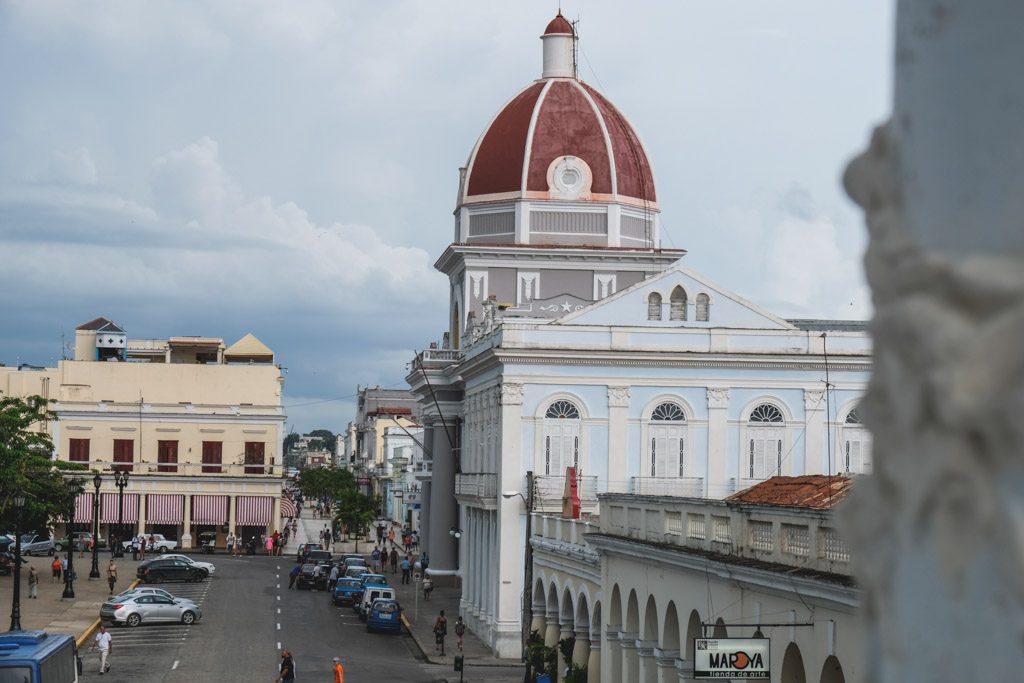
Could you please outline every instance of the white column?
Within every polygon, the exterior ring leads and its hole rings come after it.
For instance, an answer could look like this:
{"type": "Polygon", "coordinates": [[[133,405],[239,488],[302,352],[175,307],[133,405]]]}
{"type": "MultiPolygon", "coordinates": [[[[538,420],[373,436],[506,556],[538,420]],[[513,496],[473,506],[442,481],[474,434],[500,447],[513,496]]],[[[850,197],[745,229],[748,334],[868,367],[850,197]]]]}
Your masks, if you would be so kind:
{"type": "Polygon", "coordinates": [[[658,683],[658,668],[655,650],[657,645],[657,641],[637,641],[637,653],[639,668],[639,680],[645,683],[658,683]]]}
{"type": "Polygon", "coordinates": [[[605,633],[604,637],[605,645],[602,649],[602,672],[608,672],[608,680],[613,681],[619,680],[622,670],[622,650],[620,636],[619,638],[621,625],[617,624],[605,625],[605,633]]]}
{"type": "Polygon", "coordinates": [[[229,533],[236,533],[236,495],[231,494],[229,498],[228,523],[229,533]]]}
{"type": "Polygon", "coordinates": [[[628,468],[628,423],[630,394],[629,387],[621,386],[609,386],[607,390],[609,419],[608,417],[608,480],[607,491],[612,492],[627,492],[631,489],[628,468]]]}
{"type": "Polygon", "coordinates": [[[524,585],[526,551],[525,526],[526,509],[522,498],[515,496],[506,499],[501,495],[503,491],[516,491],[526,494],[525,472],[528,468],[523,465],[521,430],[523,384],[505,380],[493,396],[498,422],[499,455],[497,459],[497,510],[488,514],[493,524],[492,547],[497,548],[493,579],[498,590],[494,605],[495,636],[493,642],[499,655],[505,657],[519,657],[522,646],[523,597],[529,601],[532,588],[524,585]]]}
{"type": "Polygon", "coordinates": [[[592,639],[589,643],[589,653],[587,661],[587,683],[601,683],[601,646],[600,637],[592,639]]]}
{"type": "Polygon", "coordinates": [[[1020,410],[1024,381],[1021,340],[1024,324],[1024,82],[1018,72],[1024,60],[1024,4],[1016,0],[900,0],[897,4],[895,110],[890,122],[875,131],[868,151],[851,163],[845,179],[849,193],[866,211],[870,237],[865,266],[874,299],[874,371],[862,414],[874,437],[874,475],[862,479],[843,514],[863,596],[865,646],[859,668],[878,683],[1019,680],[1024,612],[1013,605],[1024,589],[1021,561],[1021,492],[1024,487],[1024,438],[1020,410]],[[985,653],[976,657],[955,657],[952,652],[985,653]]]}
{"type": "Polygon", "coordinates": [[[556,610],[553,612],[549,611],[546,614],[546,623],[544,635],[544,644],[548,647],[556,647],[558,642],[561,628],[559,622],[559,616],[556,610]]]}
{"type": "Polygon", "coordinates": [[[837,472],[835,449],[832,453],[831,472],[829,468],[828,442],[826,436],[826,401],[824,391],[804,389],[805,412],[804,467],[803,472],[798,472],[791,466],[783,465],[783,471],[779,474],[796,476],[807,474],[828,474],[837,472]]]}
{"type": "Polygon", "coordinates": [[[185,493],[183,503],[184,507],[183,532],[181,539],[181,546],[182,550],[188,549],[192,548],[191,522],[191,494],[185,493]]]}
{"type": "Polygon", "coordinates": [[[639,658],[637,650],[637,633],[619,633],[619,639],[622,655],[622,681],[639,681],[639,658]]]}
{"type": "MultiPolygon", "coordinates": [[[[449,438],[443,425],[435,422],[433,433],[433,468],[430,490],[431,498],[427,503],[430,507],[430,531],[427,549],[430,561],[429,565],[430,569],[442,572],[452,572],[457,566],[456,541],[450,535],[450,529],[456,525],[458,520],[456,502],[454,496],[454,461],[449,438]]],[[[454,425],[448,424],[449,431],[454,429],[454,425]]]]}
{"type": "MultiPolygon", "coordinates": [[[[707,436],[708,448],[707,477],[706,487],[708,498],[722,498],[732,493],[727,472],[729,457],[726,446],[727,441],[728,419],[729,389],[722,387],[707,387],[708,415],[708,432],[707,436]]],[[[742,470],[738,475],[743,476],[742,470]]]]}

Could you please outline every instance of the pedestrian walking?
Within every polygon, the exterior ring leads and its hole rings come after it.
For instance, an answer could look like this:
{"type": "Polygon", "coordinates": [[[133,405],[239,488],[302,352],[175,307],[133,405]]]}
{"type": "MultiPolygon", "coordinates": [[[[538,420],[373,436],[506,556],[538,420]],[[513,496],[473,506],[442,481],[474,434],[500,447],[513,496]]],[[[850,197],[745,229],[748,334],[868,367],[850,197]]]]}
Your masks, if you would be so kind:
{"type": "Polygon", "coordinates": [[[109,594],[114,595],[114,588],[117,581],[117,567],[113,559],[111,559],[107,568],[107,580],[109,587],[109,594]]]}
{"type": "Polygon", "coordinates": [[[344,683],[344,671],[342,666],[338,657],[335,657],[332,659],[333,665],[332,669],[334,674],[334,683],[344,683]]]}
{"type": "Polygon", "coordinates": [[[332,565],[329,576],[329,588],[332,592],[336,585],[338,579],[339,573],[339,569],[338,565],[332,565]]]}
{"type": "Polygon", "coordinates": [[[459,616],[455,625],[454,630],[457,637],[457,646],[460,653],[463,649],[463,640],[466,628],[465,623],[462,616],[459,616]]]}
{"type": "Polygon", "coordinates": [[[62,557],[60,561],[61,565],[61,574],[63,580],[67,575],[68,565],[68,561],[66,557],[62,557]]]}
{"type": "Polygon", "coordinates": [[[146,551],[148,542],[144,534],[141,534],[139,539],[140,545],[140,561],[145,561],[146,557],[146,551]]]}
{"type": "Polygon", "coordinates": [[[139,561],[140,541],[138,535],[133,536],[131,544],[133,559],[133,561],[139,561]]]}
{"type": "Polygon", "coordinates": [[[62,576],[62,562],[60,558],[55,556],[53,561],[51,565],[52,572],[51,583],[54,583],[60,581],[62,576]]]}
{"type": "Polygon", "coordinates": [[[381,557],[381,549],[376,546],[371,554],[372,563],[375,571],[379,573],[379,565],[381,557]]]}
{"type": "Polygon", "coordinates": [[[298,577],[301,572],[301,563],[297,563],[292,569],[289,573],[289,583],[288,588],[292,589],[298,577]]]}
{"type": "Polygon", "coordinates": [[[430,600],[430,596],[433,590],[433,583],[431,579],[425,575],[422,582],[422,588],[425,602],[430,600]]]}
{"type": "Polygon", "coordinates": [[[392,528],[388,530],[388,532],[387,537],[393,548],[395,544],[395,533],[393,528],[392,528]]]}
{"type": "Polygon", "coordinates": [[[264,545],[268,556],[273,555],[273,536],[265,538],[264,545]]]}
{"type": "Polygon", "coordinates": [[[236,540],[235,535],[230,532],[226,540],[226,544],[227,554],[231,557],[234,553],[234,548],[236,540]]]}
{"type": "Polygon", "coordinates": [[[447,634],[447,619],[445,615],[445,611],[441,610],[435,622],[433,629],[435,636],[435,649],[439,649],[441,656],[445,656],[444,641],[447,634]]]}
{"type": "Polygon", "coordinates": [[[284,681],[295,681],[295,665],[293,656],[288,649],[282,649],[281,654],[281,660],[277,682],[280,683],[284,681]]]}
{"type": "Polygon", "coordinates": [[[422,572],[425,574],[428,568],[429,564],[429,558],[427,553],[423,552],[420,558],[420,564],[422,572]]]}
{"type": "Polygon", "coordinates": [[[389,556],[392,574],[397,573],[398,557],[397,549],[393,548],[392,549],[389,556]]]}
{"type": "Polygon", "coordinates": [[[108,658],[112,650],[112,639],[110,633],[108,633],[105,626],[101,623],[93,644],[93,650],[98,651],[100,660],[100,667],[99,672],[101,676],[110,670],[110,666],[108,658]]]}
{"type": "Polygon", "coordinates": [[[33,566],[30,566],[28,580],[29,594],[29,598],[35,599],[38,597],[37,594],[39,579],[38,574],[33,566]]]}
{"type": "Polygon", "coordinates": [[[410,583],[410,574],[412,563],[408,556],[401,562],[402,577],[401,581],[402,585],[410,583]]]}

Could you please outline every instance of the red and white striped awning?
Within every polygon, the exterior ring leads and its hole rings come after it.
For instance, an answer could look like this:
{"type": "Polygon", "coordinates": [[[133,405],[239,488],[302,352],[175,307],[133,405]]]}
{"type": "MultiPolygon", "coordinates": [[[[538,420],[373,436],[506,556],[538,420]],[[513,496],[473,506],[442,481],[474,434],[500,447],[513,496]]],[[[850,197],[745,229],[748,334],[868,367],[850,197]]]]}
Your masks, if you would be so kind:
{"type": "Polygon", "coordinates": [[[239,496],[236,500],[236,524],[240,526],[267,526],[274,523],[273,516],[274,496],[239,496]]]}
{"type": "Polygon", "coordinates": [[[224,495],[192,495],[192,524],[217,525],[227,524],[228,520],[229,497],[224,495]]]}
{"type": "Polygon", "coordinates": [[[83,492],[76,497],[75,504],[74,523],[91,523],[93,520],[93,506],[94,494],[83,492]]]}
{"type": "MultiPolygon", "coordinates": [[[[100,503],[101,512],[100,517],[101,522],[107,524],[116,524],[119,520],[119,514],[118,493],[102,493],[100,503]]],[[[123,519],[124,523],[138,523],[139,498],[139,494],[135,493],[125,493],[123,497],[123,519]]]]}
{"type": "Polygon", "coordinates": [[[176,525],[184,523],[184,496],[177,494],[148,494],[146,508],[146,523],[151,524],[166,524],[176,525]]]}
{"type": "Polygon", "coordinates": [[[292,518],[297,516],[297,511],[294,502],[286,498],[281,498],[281,518],[284,519],[292,518]]]}

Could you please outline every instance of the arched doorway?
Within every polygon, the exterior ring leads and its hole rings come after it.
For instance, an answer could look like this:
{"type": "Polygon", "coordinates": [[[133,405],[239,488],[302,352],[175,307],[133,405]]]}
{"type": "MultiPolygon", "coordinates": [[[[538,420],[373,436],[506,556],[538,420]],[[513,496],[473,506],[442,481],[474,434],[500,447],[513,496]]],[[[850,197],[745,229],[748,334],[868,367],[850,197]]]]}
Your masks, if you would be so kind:
{"type": "Polygon", "coordinates": [[[845,683],[845,677],[839,660],[833,655],[827,658],[823,666],[820,677],[820,683],[845,683]]]}
{"type": "Polygon", "coordinates": [[[806,678],[802,655],[797,644],[790,642],[786,649],[783,661],[780,683],[806,683],[806,678]]]}

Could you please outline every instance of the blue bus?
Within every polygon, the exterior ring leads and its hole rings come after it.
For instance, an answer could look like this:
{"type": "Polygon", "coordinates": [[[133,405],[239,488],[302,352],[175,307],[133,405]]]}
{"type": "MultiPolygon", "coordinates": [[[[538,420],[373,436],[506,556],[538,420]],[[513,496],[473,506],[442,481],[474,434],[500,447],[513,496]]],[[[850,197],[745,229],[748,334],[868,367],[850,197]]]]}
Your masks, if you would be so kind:
{"type": "Polygon", "coordinates": [[[79,665],[76,644],[73,636],[62,634],[49,634],[44,631],[28,630],[10,632],[0,635],[0,683],[78,683],[79,665]]]}

